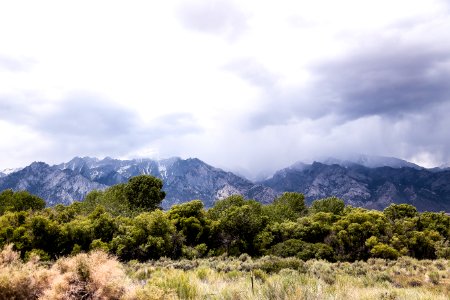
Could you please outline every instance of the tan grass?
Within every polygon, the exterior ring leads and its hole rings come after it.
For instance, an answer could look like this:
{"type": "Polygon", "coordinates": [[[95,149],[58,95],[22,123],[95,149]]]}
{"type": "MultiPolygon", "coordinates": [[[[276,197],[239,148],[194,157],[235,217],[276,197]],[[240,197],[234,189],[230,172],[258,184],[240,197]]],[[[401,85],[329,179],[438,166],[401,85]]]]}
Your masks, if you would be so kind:
{"type": "Polygon", "coordinates": [[[333,263],[317,260],[302,262],[295,259],[284,259],[269,257],[258,259],[248,257],[232,258],[224,257],[176,261],[165,259],[143,263],[134,261],[124,264],[100,250],[59,259],[52,264],[40,262],[38,256],[31,257],[25,264],[9,244],[0,253],[0,299],[112,299],[135,300],[192,299],[319,299],[414,299],[450,299],[450,265],[449,260],[423,261],[407,258],[401,258],[397,261],[373,259],[366,262],[346,263],[333,263]]]}

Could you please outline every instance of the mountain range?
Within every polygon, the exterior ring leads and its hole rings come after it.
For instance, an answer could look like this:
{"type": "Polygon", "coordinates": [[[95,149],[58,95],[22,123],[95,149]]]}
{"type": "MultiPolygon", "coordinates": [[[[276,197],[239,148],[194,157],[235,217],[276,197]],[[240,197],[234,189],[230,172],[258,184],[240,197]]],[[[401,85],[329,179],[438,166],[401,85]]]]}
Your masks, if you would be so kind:
{"type": "Polygon", "coordinates": [[[356,157],[342,159],[330,158],[308,164],[300,162],[276,172],[269,178],[255,182],[227,171],[211,166],[196,158],[185,159],[173,158],[162,160],[141,159],[123,160],[109,158],[101,159],[86,157],[76,157],[69,162],[51,166],[42,162],[35,162],[25,168],[0,172],[0,189],[26,190],[41,197],[47,201],[47,205],[66,204],[83,199],[87,193],[93,190],[102,190],[112,185],[125,182],[131,177],[142,174],[152,175],[163,179],[166,198],[162,204],[165,209],[172,205],[195,199],[201,199],[207,208],[213,206],[215,201],[237,193],[264,203],[269,203],[281,193],[287,191],[299,192],[304,194],[308,203],[316,199],[332,196],[342,198],[347,204],[369,208],[382,209],[393,203],[410,203],[422,211],[450,211],[450,170],[446,168],[436,168],[429,170],[401,159],[367,156],[361,155],[356,157]]]}

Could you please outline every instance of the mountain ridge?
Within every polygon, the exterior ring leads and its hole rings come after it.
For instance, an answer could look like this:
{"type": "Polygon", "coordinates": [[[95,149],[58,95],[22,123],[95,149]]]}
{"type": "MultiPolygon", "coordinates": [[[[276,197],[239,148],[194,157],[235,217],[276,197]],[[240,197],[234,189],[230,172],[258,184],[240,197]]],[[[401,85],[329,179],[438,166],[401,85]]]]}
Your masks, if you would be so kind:
{"type": "Polygon", "coordinates": [[[442,170],[438,172],[425,169],[419,169],[408,167],[395,168],[386,166],[374,168],[369,168],[358,164],[343,166],[336,164],[329,165],[317,162],[310,164],[296,164],[277,172],[270,178],[259,183],[270,187],[278,192],[286,191],[303,193],[308,201],[331,196],[336,196],[343,199],[347,204],[369,208],[382,209],[393,203],[408,203],[414,205],[420,210],[450,211],[450,170],[442,170]]]}
{"type": "Polygon", "coordinates": [[[450,169],[429,170],[405,161],[393,158],[359,160],[371,164],[375,162],[385,164],[389,163],[394,166],[369,167],[347,160],[329,159],[323,162],[314,162],[310,164],[299,162],[278,171],[266,179],[254,182],[230,172],[209,165],[197,158],[182,159],[178,157],[156,160],[146,158],[123,160],[106,157],[102,159],[87,157],[74,157],[71,161],[51,166],[42,162],[35,162],[22,169],[0,177],[0,190],[11,188],[15,190],[24,189],[45,199],[48,205],[67,204],[84,199],[87,193],[94,189],[103,190],[110,186],[128,181],[131,177],[142,174],[146,174],[162,178],[167,196],[162,204],[165,209],[172,205],[196,199],[202,200],[207,208],[213,206],[215,201],[237,193],[264,203],[269,203],[280,194],[287,191],[303,193],[309,203],[316,199],[332,196],[340,197],[349,205],[371,208],[382,209],[392,203],[410,203],[422,210],[441,210],[450,211],[450,169]]]}
{"type": "Polygon", "coordinates": [[[254,198],[263,203],[270,203],[277,195],[269,188],[253,183],[249,180],[211,166],[196,158],[183,159],[176,157],[161,160],[143,159],[121,160],[108,157],[101,159],[86,157],[76,157],[68,162],[51,166],[42,162],[35,162],[19,171],[0,178],[0,189],[26,190],[45,199],[48,205],[63,204],[69,204],[75,201],[84,199],[88,192],[95,189],[103,190],[110,186],[126,182],[132,177],[143,174],[151,175],[162,179],[164,183],[163,188],[166,192],[166,198],[162,204],[165,209],[172,205],[195,199],[201,199],[207,207],[213,206],[215,201],[229,196],[233,194],[241,194],[248,198],[254,198]]]}

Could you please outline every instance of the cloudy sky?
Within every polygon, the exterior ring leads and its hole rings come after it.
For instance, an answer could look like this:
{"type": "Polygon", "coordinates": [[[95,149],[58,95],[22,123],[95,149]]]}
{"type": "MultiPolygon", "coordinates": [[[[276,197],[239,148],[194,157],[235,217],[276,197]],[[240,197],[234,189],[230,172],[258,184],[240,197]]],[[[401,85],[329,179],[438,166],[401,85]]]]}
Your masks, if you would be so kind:
{"type": "Polygon", "coordinates": [[[0,9],[0,169],[24,166],[34,161],[57,163],[70,160],[74,156],[133,158],[197,157],[213,165],[254,175],[287,166],[296,161],[309,161],[318,157],[357,153],[399,157],[430,167],[450,162],[450,6],[447,1],[428,0],[254,1],[43,1],[1,1],[0,9]]]}

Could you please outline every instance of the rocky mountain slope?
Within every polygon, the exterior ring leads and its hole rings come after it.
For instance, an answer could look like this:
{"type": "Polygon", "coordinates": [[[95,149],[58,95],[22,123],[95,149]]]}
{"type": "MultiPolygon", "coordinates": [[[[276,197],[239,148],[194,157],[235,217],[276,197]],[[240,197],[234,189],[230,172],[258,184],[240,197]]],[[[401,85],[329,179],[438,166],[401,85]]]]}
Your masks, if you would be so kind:
{"type": "Polygon", "coordinates": [[[62,170],[56,167],[50,166],[42,162],[35,162],[23,169],[0,178],[0,190],[10,189],[17,190],[26,190],[45,199],[48,205],[54,205],[60,203],[67,204],[72,202],[76,199],[83,199],[88,192],[95,189],[103,189],[107,187],[100,183],[94,182],[75,172],[68,169],[62,170]]]}
{"type": "Polygon", "coordinates": [[[83,158],[77,157],[70,161],[59,165],[51,166],[44,163],[34,163],[23,169],[0,178],[0,190],[11,188],[15,190],[26,190],[45,199],[50,206],[59,203],[68,204],[76,200],[82,200],[89,191],[96,189],[104,189],[112,185],[125,182],[131,177],[142,174],[148,174],[161,178],[164,183],[164,189],[166,193],[166,198],[163,203],[163,207],[167,208],[174,204],[196,199],[202,199],[206,207],[212,206],[216,200],[235,194],[241,194],[248,198],[252,198],[264,203],[272,201],[277,194],[271,189],[254,183],[231,173],[213,167],[197,159],[186,159],[174,158],[157,161],[148,159],[122,160],[107,158],[102,160],[87,157],[83,158]]]}
{"type": "Polygon", "coordinates": [[[0,190],[11,188],[15,190],[26,190],[45,199],[50,206],[59,203],[67,204],[84,198],[87,193],[95,189],[104,189],[112,185],[128,181],[131,177],[142,174],[149,174],[163,179],[166,196],[162,206],[167,208],[174,204],[200,198],[210,208],[217,199],[221,199],[234,194],[241,194],[248,198],[255,199],[263,203],[270,203],[279,194],[286,191],[292,191],[304,193],[308,202],[324,197],[335,196],[342,198],[345,202],[354,206],[382,209],[392,203],[410,203],[420,210],[443,211],[450,212],[450,170],[440,169],[428,170],[407,162],[392,158],[363,157],[356,161],[332,159],[306,164],[300,162],[277,172],[269,179],[255,183],[244,178],[209,165],[196,158],[188,159],[173,158],[164,160],[141,159],[129,160],[85,158],[76,157],[69,162],[53,166],[42,163],[34,163],[20,170],[3,175],[0,179],[0,190]]]}
{"type": "Polygon", "coordinates": [[[409,167],[396,168],[384,166],[385,167],[370,168],[355,164],[327,164],[315,162],[311,165],[299,163],[275,173],[273,177],[259,183],[273,189],[278,192],[287,191],[302,192],[309,202],[315,199],[331,196],[336,196],[344,200],[348,204],[370,208],[382,209],[392,203],[408,203],[416,206],[419,210],[450,211],[450,171],[433,172],[428,170],[409,167]]]}

